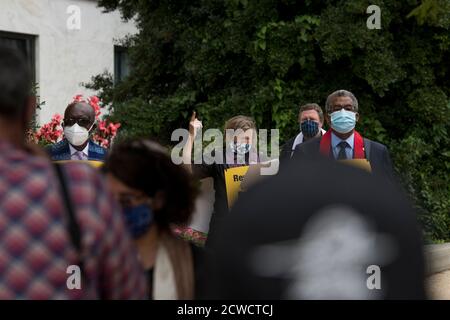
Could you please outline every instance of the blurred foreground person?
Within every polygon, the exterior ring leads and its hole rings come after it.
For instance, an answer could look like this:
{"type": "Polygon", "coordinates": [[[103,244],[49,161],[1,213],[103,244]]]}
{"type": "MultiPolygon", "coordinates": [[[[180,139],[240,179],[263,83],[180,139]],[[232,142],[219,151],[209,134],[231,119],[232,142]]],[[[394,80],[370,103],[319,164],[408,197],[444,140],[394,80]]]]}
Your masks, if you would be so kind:
{"type": "Polygon", "coordinates": [[[26,145],[25,133],[35,112],[36,100],[31,94],[31,76],[25,60],[18,51],[0,47],[0,299],[133,299],[146,297],[145,276],[137,260],[131,240],[125,228],[120,211],[109,194],[100,175],[87,165],[72,163],[64,166],[53,165],[45,153],[36,146],[26,145]],[[70,179],[70,185],[65,182],[70,179]]]}
{"type": "Polygon", "coordinates": [[[373,176],[361,170],[322,158],[287,163],[287,168],[274,177],[266,180],[249,191],[238,200],[230,214],[226,217],[211,246],[215,254],[214,259],[207,259],[207,269],[210,276],[205,298],[212,299],[424,299],[424,266],[421,235],[413,209],[401,191],[384,177],[373,176]],[[295,170],[300,166],[309,170],[295,170]]]}
{"type": "Polygon", "coordinates": [[[196,281],[195,273],[197,264],[201,259],[201,249],[175,236],[171,229],[173,225],[184,225],[189,220],[194,208],[196,193],[192,185],[189,173],[183,167],[173,164],[170,157],[164,148],[151,140],[142,139],[121,142],[114,146],[105,164],[109,185],[118,201],[122,204],[123,211],[129,230],[132,235],[139,254],[139,259],[148,276],[149,296],[153,299],[193,299],[195,295],[196,281]]]}

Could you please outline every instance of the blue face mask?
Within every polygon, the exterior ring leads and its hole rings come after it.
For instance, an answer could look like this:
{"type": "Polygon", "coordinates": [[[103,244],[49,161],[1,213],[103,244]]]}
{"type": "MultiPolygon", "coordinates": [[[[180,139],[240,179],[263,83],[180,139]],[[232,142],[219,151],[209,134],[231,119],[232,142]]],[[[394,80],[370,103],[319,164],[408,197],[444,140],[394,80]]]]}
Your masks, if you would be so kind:
{"type": "Polygon", "coordinates": [[[308,119],[309,120],[304,120],[300,125],[301,132],[302,132],[304,137],[309,138],[316,136],[319,130],[319,124],[315,121],[308,119]]]}
{"type": "Polygon", "coordinates": [[[340,133],[344,134],[349,132],[355,128],[356,122],[356,113],[351,111],[348,111],[344,109],[339,110],[341,111],[336,111],[332,113],[331,114],[331,125],[332,129],[339,133],[340,133]]]}
{"type": "Polygon", "coordinates": [[[145,234],[148,230],[153,222],[154,216],[152,209],[146,204],[141,205],[132,207],[127,207],[122,210],[125,216],[127,226],[132,235],[134,239],[136,239],[145,234]]]}

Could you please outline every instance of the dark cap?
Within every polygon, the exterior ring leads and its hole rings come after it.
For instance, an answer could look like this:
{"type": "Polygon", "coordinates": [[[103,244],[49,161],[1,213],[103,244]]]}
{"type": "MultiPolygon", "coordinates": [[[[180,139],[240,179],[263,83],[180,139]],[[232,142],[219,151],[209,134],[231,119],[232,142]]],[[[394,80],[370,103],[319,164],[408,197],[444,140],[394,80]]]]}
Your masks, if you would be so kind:
{"type": "Polygon", "coordinates": [[[211,253],[207,264],[211,280],[206,290],[206,298],[237,299],[424,299],[424,268],[421,233],[411,204],[400,188],[382,177],[375,177],[361,170],[322,158],[291,162],[280,174],[266,180],[239,198],[232,211],[225,219],[210,247],[211,253]]]}

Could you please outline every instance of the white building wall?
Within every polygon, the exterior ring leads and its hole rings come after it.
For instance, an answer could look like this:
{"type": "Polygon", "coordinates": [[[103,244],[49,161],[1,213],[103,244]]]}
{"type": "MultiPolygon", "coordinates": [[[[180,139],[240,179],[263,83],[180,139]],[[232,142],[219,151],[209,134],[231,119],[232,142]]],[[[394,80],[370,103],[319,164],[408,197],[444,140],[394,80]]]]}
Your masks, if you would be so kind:
{"type": "Polygon", "coordinates": [[[39,94],[46,103],[39,115],[39,122],[42,124],[48,121],[54,113],[63,113],[66,106],[76,94],[90,95],[95,94],[81,86],[80,82],[89,82],[91,77],[104,71],[114,72],[114,48],[115,40],[122,38],[126,35],[137,31],[133,23],[123,23],[118,12],[102,13],[102,9],[97,7],[96,1],[84,0],[0,0],[0,31],[6,31],[33,35],[37,36],[36,43],[36,79],[40,87],[39,94]],[[80,8],[81,28],[77,30],[69,30],[67,22],[73,14],[67,12],[69,6],[74,5],[80,8]]]}

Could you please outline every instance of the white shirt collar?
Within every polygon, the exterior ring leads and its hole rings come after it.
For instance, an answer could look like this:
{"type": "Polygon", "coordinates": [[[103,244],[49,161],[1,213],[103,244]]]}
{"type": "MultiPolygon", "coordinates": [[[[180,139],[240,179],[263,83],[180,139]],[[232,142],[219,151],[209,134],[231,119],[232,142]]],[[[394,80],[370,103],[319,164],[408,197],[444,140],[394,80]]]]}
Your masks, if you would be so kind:
{"type": "MultiPolygon", "coordinates": [[[[301,131],[296,137],[294,141],[292,146],[292,150],[295,150],[296,146],[302,143],[303,141],[303,135],[301,131]]],[[[321,134],[323,135],[327,132],[323,129],[321,129],[321,134]]]]}
{"type": "MultiPolygon", "coordinates": [[[[89,148],[89,141],[86,145],[86,146],[82,151],[82,153],[86,156],[88,156],[89,148]]],[[[70,153],[72,157],[78,150],[77,150],[69,143],[70,153]]]]}

